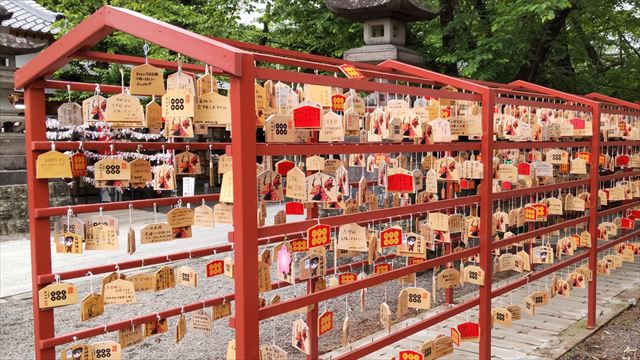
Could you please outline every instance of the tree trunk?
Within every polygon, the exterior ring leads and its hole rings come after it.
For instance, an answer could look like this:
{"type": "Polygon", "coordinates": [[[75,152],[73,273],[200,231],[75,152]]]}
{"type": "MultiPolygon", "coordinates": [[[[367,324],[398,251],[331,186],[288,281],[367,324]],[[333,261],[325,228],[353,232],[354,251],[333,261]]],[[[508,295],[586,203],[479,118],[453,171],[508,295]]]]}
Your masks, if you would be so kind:
{"type": "MultiPolygon", "coordinates": [[[[458,4],[457,0],[440,0],[440,10],[439,12],[440,26],[442,30],[442,48],[444,52],[450,51],[450,52],[454,51],[455,43],[455,32],[446,29],[449,24],[454,20],[455,10],[458,4]]],[[[446,63],[444,66],[444,73],[448,75],[457,76],[458,74],[457,64],[453,63],[446,63]]]]}
{"type": "Polygon", "coordinates": [[[529,50],[526,57],[527,61],[521,66],[516,75],[516,79],[523,80],[531,82],[535,81],[540,73],[541,68],[545,62],[549,54],[551,48],[553,44],[557,39],[563,29],[565,28],[567,19],[573,7],[573,6],[557,11],[555,18],[544,24],[542,31],[531,39],[529,46],[529,50]]]}

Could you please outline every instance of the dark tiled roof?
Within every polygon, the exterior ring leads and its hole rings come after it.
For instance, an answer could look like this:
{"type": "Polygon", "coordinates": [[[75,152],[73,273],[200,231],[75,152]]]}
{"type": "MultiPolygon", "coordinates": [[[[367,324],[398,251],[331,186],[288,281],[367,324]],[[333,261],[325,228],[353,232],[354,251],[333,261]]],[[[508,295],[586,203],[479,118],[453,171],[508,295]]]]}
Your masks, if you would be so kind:
{"type": "Polygon", "coordinates": [[[51,28],[52,23],[61,18],[62,14],[50,11],[31,0],[0,0],[0,6],[4,8],[9,12],[14,14],[9,20],[2,21],[2,25],[12,29],[43,34],[55,34],[59,30],[51,28]]]}

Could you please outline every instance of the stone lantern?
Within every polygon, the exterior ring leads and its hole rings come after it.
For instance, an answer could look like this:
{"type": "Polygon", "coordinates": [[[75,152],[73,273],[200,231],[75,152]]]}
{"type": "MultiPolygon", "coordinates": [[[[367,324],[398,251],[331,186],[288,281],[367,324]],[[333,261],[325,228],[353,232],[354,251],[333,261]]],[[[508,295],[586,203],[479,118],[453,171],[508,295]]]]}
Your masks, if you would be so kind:
{"type": "Polygon", "coordinates": [[[347,50],[344,55],[345,60],[373,63],[377,63],[390,59],[397,60],[412,64],[419,65],[423,64],[423,57],[421,53],[405,47],[406,35],[406,28],[405,23],[410,22],[429,20],[435,18],[438,14],[426,8],[419,0],[324,0],[328,9],[335,14],[351,20],[363,22],[364,38],[365,46],[347,50]]]}

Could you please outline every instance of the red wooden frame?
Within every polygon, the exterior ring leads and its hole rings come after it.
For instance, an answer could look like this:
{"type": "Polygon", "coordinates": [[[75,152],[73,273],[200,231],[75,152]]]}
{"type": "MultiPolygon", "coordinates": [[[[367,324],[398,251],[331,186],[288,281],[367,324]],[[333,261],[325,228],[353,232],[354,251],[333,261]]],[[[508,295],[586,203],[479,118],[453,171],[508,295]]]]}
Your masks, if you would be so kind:
{"type": "MultiPolygon", "coordinates": [[[[35,346],[37,359],[55,358],[55,347],[76,339],[83,339],[142,323],[156,316],[151,314],[64,335],[55,335],[53,310],[39,310],[37,290],[53,281],[50,247],[49,217],[66,213],[67,208],[49,206],[47,181],[35,179],[36,156],[50,148],[45,132],[45,88],[64,89],[68,85],[74,90],[93,92],[96,85],[45,79],[74,58],[128,64],[140,64],[145,60],[138,57],[99,53],[87,50],[116,30],[124,32],[214,66],[214,73],[229,76],[232,116],[232,143],[113,143],[117,149],[132,150],[141,145],[146,149],[159,149],[163,146],[173,149],[224,149],[233,154],[234,189],[256,189],[255,160],[259,155],[297,154],[301,155],[376,152],[418,152],[456,150],[480,150],[481,154],[491,154],[498,149],[590,146],[592,150],[592,169],[598,169],[597,161],[601,146],[615,146],[620,142],[601,142],[599,136],[601,111],[638,115],[640,106],[596,94],[583,97],[565,93],[520,81],[507,84],[456,78],[395,61],[386,61],[378,65],[357,63],[229,40],[208,38],[125,9],[104,6],[15,73],[15,85],[25,90],[27,159],[30,219],[35,346]],[[334,86],[363,90],[449,98],[481,102],[483,135],[480,143],[461,143],[426,145],[394,144],[310,144],[298,145],[258,144],[255,139],[254,82],[258,79],[266,79],[334,86]],[[581,142],[511,143],[492,141],[494,104],[512,104],[587,111],[593,114],[593,139],[581,142]],[[256,66],[256,61],[337,73],[339,64],[350,63],[371,79],[387,79],[397,84],[302,73],[256,66]],[[437,88],[450,84],[463,91],[454,94],[437,88]]],[[[236,300],[235,314],[230,322],[236,329],[236,355],[238,359],[259,358],[259,321],[307,305],[315,304],[316,311],[309,312],[307,319],[312,340],[310,359],[318,358],[316,328],[318,302],[455,261],[479,253],[486,280],[477,297],[342,355],[339,358],[358,358],[468,309],[478,306],[481,331],[479,359],[491,358],[491,299],[541,277],[588,257],[595,278],[589,285],[589,327],[595,326],[596,268],[597,253],[622,241],[639,237],[637,229],[601,246],[594,245],[590,250],[492,291],[490,250],[587,221],[594,240],[599,217],[640,205],[640,201],[631,201],[615,208],[598,212],[596,206],[598,180],[640,176],[639,172],[604,176],[592,174],[590,179],[494,194],[483,190],[480,195],[423,204],[324,218],[322,222],[333,227],[352,222],[362,223],[410,217],[414,213],[479,203],[481,209],[491,209],[494,201],[533,192],[544,192],[589,184],[592,196],[588,215],[496,242],[492,241],[490,226],[482,227],[479,246],[318,292],[312,293],[312,281],[308,282],[308,294],[259,309],[256,258],[259,246],[281,241],[284,235],[291,239],[318,220],[311,219],[296,223],[258,227],[256,218],[257,200],[252,192],[236,191],[234,195],[234,232],[229,234],[230,244],[109,265],[74,270],[58,274],[61,279],[79,278],[91,271],[95,274],[110,272],[117,266],[121,270],[232,251],[235,258],[235,293],[184,306],[184,311],[199,310],[201,306],[236,300]]],[[[135,207],[172,204],[177,198],[71,206],[75,213],[127,208],[130,203],[135,207]]],[[[181,198],[184,203],[218,199],[217,194],[181,198]]],[[[149,59],[150,64],[174,70],[178,64],[169,61],[149,59]]],[[[106,150],[110,144],[98,142],[82,143],[85,149],[106,150]]],[[[55,142],[59,150],[77,149],[78,143],[55,142]]],[[[483,160],[485,178],[491,179],[492,162],[483,160]]],[[[121,92],[120,86],[101,85],[103,93],[121,92]]],[[[491,212],[485,210],[480,213],[482,224],[491,224],[491,212]]],[[[180,307],[162,311],[164,317],[180,314],[180,307]]],[[[183,69],[202,72],[202,65],[184,64],[183,69]]],[[[355,263],[328,270],[329,274],[362,264],[355,263]]],[[[639,146],[640,142],[621,142],[620,145],[639,146]]],[[[273,289],[288,285],[274,282],[273,289]]]]}

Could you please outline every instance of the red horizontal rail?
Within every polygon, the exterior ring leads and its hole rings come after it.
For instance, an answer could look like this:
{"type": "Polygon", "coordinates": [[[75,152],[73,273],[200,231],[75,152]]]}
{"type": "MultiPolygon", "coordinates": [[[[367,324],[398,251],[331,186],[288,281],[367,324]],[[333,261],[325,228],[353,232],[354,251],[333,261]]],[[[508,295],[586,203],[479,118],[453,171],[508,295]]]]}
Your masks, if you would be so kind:
{"type": "Polygon", "coordinates": [[[438,257],[433,259],[429,259],[421,263],[408,266],[381,274],[372,275],[366,278],[351,283],[329,288],[325,290],[305,295],[266,307],[259,309],[259,318],[263,320],[309,305],[323,301],[386,282],[411,274],[439,266],[471,256],[479,252],[479,247],[476,246],[459,252],[438,257]]]}
{"type": "MultiPolygon", "coordinates": [[[[528,99],[514,98],[500,97],[496,97],[495,104],[507,104],[521,106],[525,106],[545,108],[550,107],[555,109],[559,109],[579,111],[591,112],[591,108],[572,104],[556,103],[551,103],[547,101],[534,100],[528,99]]],[[[524,96],[539,97],[539,95],[534,94],[530,95],[517,95],[520,96],[524,96]]]]}
{"type": "Polygon", "coordinates": [[[279,70],[268,68],[256,68],[255,73],[257,79],[274,80],[290,83],[299,83],[312,84],[360,90],[372,92],[383,92],[393,94],[398,94],[418,96],[423,96],[472,101],[481,101],[481,96],[478,94],[458,92],[452,92],[427,88],[411,87],[386,83],[374,82],[366,80],[359,80],[336,77],[309,74],[292,71],[279,70]]]}
{"type": "Polygon", "coordinates": [[[582,180],[578,180],[570,181],[554,184],[532,187],[528,188],[505,191],[493,193],[492,198],[494,201],[503,199],[528,195],[537,193],[548,192],[557,190],[561,189],[572,188],[589,184],[589,179],[584,179],[582,180]]]}
{"type": "Polygon", "coordinates": [[[192,150],[224,150],[232,143],[202,142],[112,142],[106,141],[102,142],[88,141],[90,142],[56,141],[33,141],[31,148],[35,151],[43,151],[51,149],[53,143],[57,150],[68,151],[78,150],[81,144],[83,149],[87,150],[102,151],[107,151],[113,146],[114,150],[131,151],[135,151],[139,149],[142,151],[147,150],[160,150],[164,147],[166,149],[174,149],[183,150],[188,147],[192,150]]]}
{"type": "Polygon", "coordinates": [[[589,215],[566,221],[556,224],[531,231],[527,231],[526,233],[520,234],[514,236],[509,238],[491,242],[490,248],[491,250],[516,243],[517,242],[544,235],[551,232],[576,225],[585,222],[589,220],[589,215]]]}
{"type": "Polygon", "coordinates": [[[202,195],[175,197],[125,201],[107,203],[85,204],[76,205],[41,208],[34,208],[35,218],[45,218],[55,216],[60,216],[67,215],[67,212],[70,208],[75,214],[84,213],[96,212],[101,209],[104,211],[128,209],[130,205],[136,209],[153,207],[154,203],[158,206],[176,205],[180,201],[183,203],[194,203],[204,201],[217,201],[219,198],[219,194],[206,194],[202,195]]]}
{"type": "Polygon", "coordinates": [[[623,211],[632,207],[636,206],[640,206],[640,200],[629,200],[631,201],[627,203],[616,207],[604,210],[599,211],[597,214],[598,218],[603,217],[607,215],[612,214],[623,211]]]}
{"type": "Polygon", "coordinates": [[[407,143],[356,143],[314,144],[279,144],[265,143],[257,144],[257,155],[261,156],[270,155],[286,155],[290,154],[303,155],[330,154],[345,154],[372,153],[419,152],[451,151],[480,150],[480,142],[452,142],[450,143],[443,143],[422,145],[407,143]]]}
{"type": "Polygon", "coordinates": [[[495,141],[494,144],[494,150],[509,149],[528,149],[551,148],[564,148],[587,147],[591,147],[591,141],[557,141],[535,142],[530,141],[524,142],[517,142],[499,141],[495,141]]]}
{"type": "MultiPolygon", "coordinates": [[[[470,196],[445,200],[429,203],[411,205],[403,207],[398,207],[344,215],[328,217],[320,219],[320,223],[333,227],[351,223],[364,223],[373,222],[380,219],[398,219],[402,217],[408,217],[412,214],[418,214],[439,209],[453,208],[459,206],[473,204],[479,202],[480,196],[470,196]]],[[[319,220],[315,219],[291,223],[267,226],[258,229],[258,238],[270,237],[283,234],[295,233],[303,231],[317,224],[319,220]]]]}
{"type": "Polygon", "coordinates": [[[602,175],[598,177],[599,182],[600,181],[604,181],[615,180],[623,178],[640,176],[640,171],[628,171],[619,173],[615,174],[607,175],[602,175]]]}
{"type": "MultiPolygon", "coordinates": [[[[311,69],[336,73],[342,73],[338,65],[333,65],[329,64],[297,59],[285,58],[280,56],[257,53],[253,55],[256,61],[262,61],[270,63],[299,67],[300,68],[311,69]]],[[[387,72],[359,69],[359,70],[366,78],[381,78],[409,83],[414,83],[427,85],[428,86],[435,85],[438,83],[422,78],[409,76],[405,75],[395,74],[387,72]]]]}
{"type": "MultiPolygon", "coordinates": [[[[91,93],[95,92],[96,86],[97,84],[86,83],[80,82],[74,82],[58,80],[50,80],[38,80],[34,82],[32,86],[37,88],[52,89],[63,90],[67,90],[67,86],[70,86],[70,89],[76,91],[91,92],[91,93]]],[[[122,92],[122,86],[100,84],[100,92],[107,94],[116,94],[122,92]]]]}
{"type": "MultiPolygon", "coordinates": [[[[600,144],[601,147],[612,146],[640,146],[640,141],[636,140],[618,140],[614,141],[601,141],[600,144]]],[[[637,115],[640,116],[640,114],[637,115]]]]}
{"type": "MultiPolygon", "coordinates": [[[[178,70],[178,65],[176,62],[151,58],[147,60],[143,57],[107,53],[92,51],[79,51],[74,54],[74,58],[84,59],[101,62],[114,63],[133,65],[140,65],[146,62],[151,65],[160,68],[172,70],[178,70]]],[[[205,69],[204,65],[185,63],[181,63],[182,70],[194,72],[204,73],[205,69]]],[[[214,67],[210,68],[209,72],[215,75],[224,73],[221,70],[214,67]]]]}
{"type": "Polygon", "coordinates": [[[616,239],[610,240],[603,244],[598,246],[597,252],[601,252],[610,248],[622,242],[628,241],[640,236],[640,230],[636,230],[624,235],[619,237],[616,239]]]}
{"type": "MultiPolygon", "coordinates": [[[[112,332],[127,328],[136,325],[143,324],[152,320],[159,316],[162,318],[167,318],[180,315],[184,309],[184,313],[196,311],[206,307],[223,303],[223,301],[232,301],[236,298],[234,294],[228,294],[224,296],[193,303],[182,307],[176,307],[168,309],[155,313],[129,319],[105,325],[66,334],[43,340],[40,344],[40,349],[45,349],[71,342],[76,340],[80,340],[95,336],[101,335],[108,332],[112,332]]],[[[337,267],[338,271],[341,271],[366,264],[366,260],[354,263],[341,265],[337,267]]],[[[283,282],[271,283],[272,290],[290,286],[290,283],[282,281],[283,282]]],[[[396,254],[390,254],[381,257],[377,260],[388,260],[394,258],[396,254]]],[[[336,268],[327,268],[327,274],[330,275],[336,273],[336,268]]]]}
{"type": "Polygon", "coordinates": [[[448,309],[438,312],[434,315],[410,325],[383,337],[378,338],[374,341],[349,352],[341,354],[334,358],[335,360],[360,359],[375,351],[404,339],[411,335],[437,324],[454,316],[478,306],[479,302],[479,297],[475,297],[448,309]]]}
{"type": "MultiPolygon", "coordinates": [[[[360,347],[354,350],[339,355],[334,359],[354,359],[361,358],[375,351],[383,348],[418,332],[426,329],[460,313],[471,309],[479,304],[479,297],[475,297],[464,302],[452,308],[439,312],[432,316],[408,326],[360,347]]],[[[537,271],[517,280],[495,289],[491,293],[491,298],[495,298],[525,285],[529,282],[536,280],[575,263],[587,257],[589,252],[585,252],[560,262],[556,263],[543,270],[537,271]]]]}

